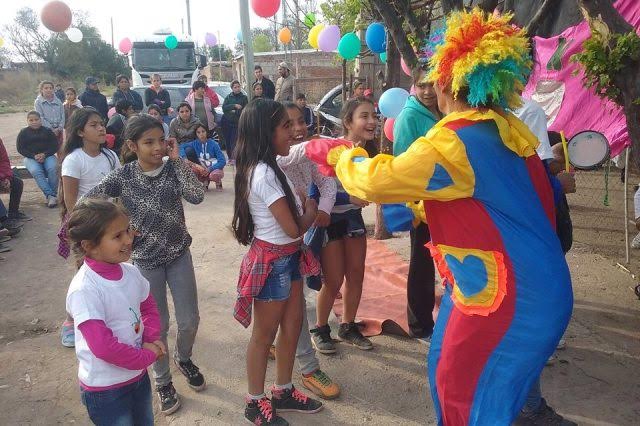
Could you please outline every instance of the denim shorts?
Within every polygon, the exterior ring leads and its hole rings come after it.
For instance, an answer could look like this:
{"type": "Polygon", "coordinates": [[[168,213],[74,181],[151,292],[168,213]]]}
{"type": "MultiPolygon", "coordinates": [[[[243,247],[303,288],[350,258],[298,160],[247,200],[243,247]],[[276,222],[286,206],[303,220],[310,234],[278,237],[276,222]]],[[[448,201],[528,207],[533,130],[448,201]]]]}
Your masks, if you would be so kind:
{"type": "Polygon", "coordinates": [[[358,237],[366,235],[366,229],[360,208],[342,213],[331,213],[331,223],[326,229],[327,237],[328,241],[340,240],[346,237],[358,237]]]}
{"type": "Polygon", "coordinates": [[[278,301],[287,300],[289,296],[291,288],[291,283],[302,279],[299,268],[300,256],[300,251],[291,255],[283,257],[273,262],[271,271],[268,276],[262,289],[255,299],[262,301],[278,301]]]}

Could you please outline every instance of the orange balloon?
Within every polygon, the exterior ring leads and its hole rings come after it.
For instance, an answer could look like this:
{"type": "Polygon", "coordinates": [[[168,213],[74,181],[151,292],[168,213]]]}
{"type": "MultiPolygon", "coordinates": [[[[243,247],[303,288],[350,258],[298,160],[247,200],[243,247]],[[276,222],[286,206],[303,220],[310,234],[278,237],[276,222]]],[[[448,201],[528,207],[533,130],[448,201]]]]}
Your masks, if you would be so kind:
{"type": "Polygon", "coordinates": [[[68,5],[61,1],[50,1],[41,9],[41,20],[45,27],[54,32],[63,32],[70,27],[72,20],[72,13],[68,5]]]}
{"type": "Polygon", "coordinates": [[[291,42],[292,38],[292,34],[290,29],[286,27],[283,27],[279,32],[278,37],[280,41],[284,44],[287,44],[291,42]]]}

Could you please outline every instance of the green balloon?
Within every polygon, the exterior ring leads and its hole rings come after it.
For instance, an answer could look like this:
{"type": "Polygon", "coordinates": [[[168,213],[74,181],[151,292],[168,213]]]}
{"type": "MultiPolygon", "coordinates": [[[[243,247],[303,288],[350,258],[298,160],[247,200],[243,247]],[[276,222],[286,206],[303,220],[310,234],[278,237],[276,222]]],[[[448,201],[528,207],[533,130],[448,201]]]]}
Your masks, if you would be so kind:
{"type": "Polygon", "coordinates": [[[351,32],[344,35],[339,42],[338,47],[338,53],[346,60],[353,60],[359,55],[361,47],[361,42],[355,33],[351,32]]]}
{"type": "Polygon", "coordinates": [[[379,54],[379,57],[382,63],[385,64],[386,64],[387,60],[387,53],[385,52],[383,52],[379,54]]]}
{"type": "Polygon", "coordinates": [[[304,20],[305,25],[309,28],[311,28],[316,25],[316,17],[314,13],[312,12],[310,12],[305,15],[304,20]]]}
{"type": "Polygon", "coordinates": [[[178,44],[178,41],[175,35],[170,35],[166,37],[165,42],[165,46],[168,48],[166,49],[172,50],[176,48],[178,44]]]}

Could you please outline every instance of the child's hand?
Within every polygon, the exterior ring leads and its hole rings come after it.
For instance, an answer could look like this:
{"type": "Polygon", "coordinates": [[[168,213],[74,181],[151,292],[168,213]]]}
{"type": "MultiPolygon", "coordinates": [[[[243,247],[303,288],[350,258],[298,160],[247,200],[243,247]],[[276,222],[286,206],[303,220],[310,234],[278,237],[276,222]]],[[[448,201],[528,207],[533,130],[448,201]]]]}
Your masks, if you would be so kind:
{"type": "Polygon", "coordinates": [[[166,355],[167,353],[166,347],[162,341],[161,340],[157,340],[152,343],[157,346],[161,349],[162,353],[166,355]]]}
{"type": "Polygon", "coordinates": [[[142,348],[144,349],[151,350],[156,356],[156,360],[161,358],[164,354],[161,348],[156,345],[157,344],[151,343],[143,343],[142,348]]]}
{"type": "Polygon", "coordinates": [[[171,138],[167,140],[167,154],[171,160],[178,159],[180,158],[179,153],[178,147],[175,138],[171,138]]]}
{"type": "Polygon", "coordinates": [[[318,211],[314,225],[320,227],[326,227],[330,225],[330,215],[323,211],[318,211]]]}
{"type": "Polygon", "coordinates": [[[369,205],[369,202],[365,200],[360,199],[354,196],[350,196],[350,203],[355,205],[361,208],[365,207],[369,205]]]}
{"type": "Polygon", "coordinates": [[[303,190],[297,189],[296,192],[300,200],[302,205],[304,205],[306,202],[307,198],[308,198],[306,193],[303,190]]]}

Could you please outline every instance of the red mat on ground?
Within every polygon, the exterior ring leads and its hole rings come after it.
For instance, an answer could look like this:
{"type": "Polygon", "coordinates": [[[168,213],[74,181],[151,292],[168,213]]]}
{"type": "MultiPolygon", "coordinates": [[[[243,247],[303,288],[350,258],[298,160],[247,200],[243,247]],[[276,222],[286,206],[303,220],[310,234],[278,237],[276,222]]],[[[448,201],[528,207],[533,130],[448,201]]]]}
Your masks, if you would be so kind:
{"type": "MultiPolygon", "coordinates": [[[[368,239],[363,290],[357,316],[359,323],[363,326],[362,333],[366,336],[374,336],[382,333],[395,334],[408,336],[408,328],[406,308],[406,283],[408,271],[408,263],[401,259],[399,255],[392,251],[381,241],[368,239]]],[[[336,299],[334,306],[334,312],[340,318],[343,312],[343,299],[336,299]]],[[[440,285],[436,284],[436,293],[440,295],[439,289],[440,285]]],[[[437,306],[434,310],[434,319],[437,314],[437,306]]],[[[436,298],[436,305],[439,305],[439,297],[436,298]]]]}

